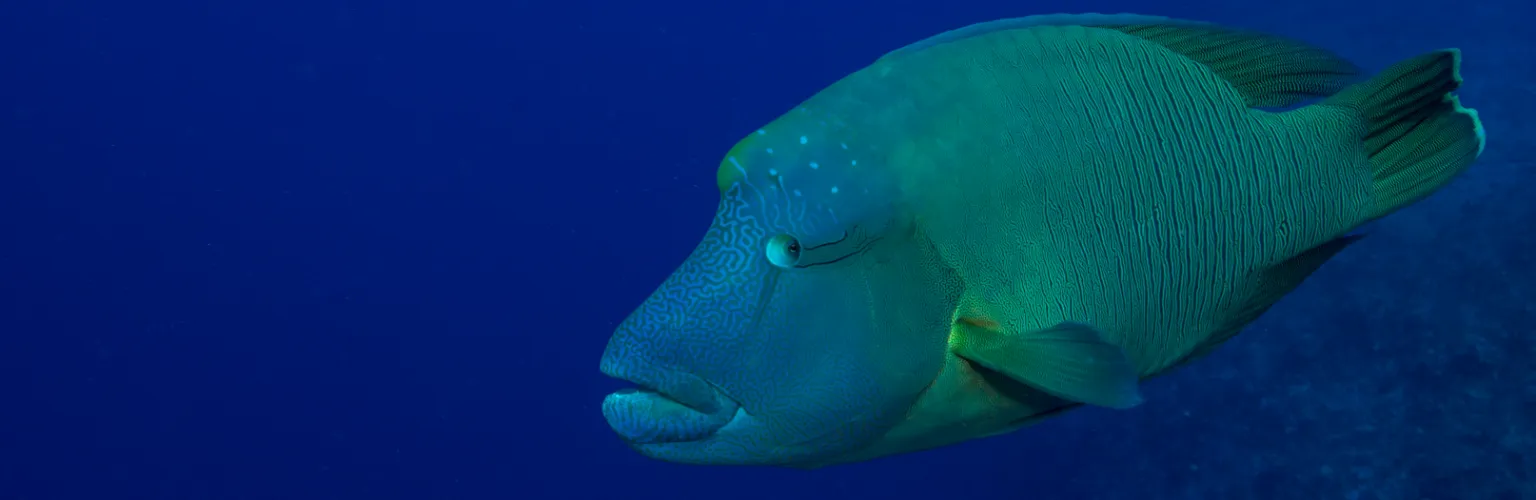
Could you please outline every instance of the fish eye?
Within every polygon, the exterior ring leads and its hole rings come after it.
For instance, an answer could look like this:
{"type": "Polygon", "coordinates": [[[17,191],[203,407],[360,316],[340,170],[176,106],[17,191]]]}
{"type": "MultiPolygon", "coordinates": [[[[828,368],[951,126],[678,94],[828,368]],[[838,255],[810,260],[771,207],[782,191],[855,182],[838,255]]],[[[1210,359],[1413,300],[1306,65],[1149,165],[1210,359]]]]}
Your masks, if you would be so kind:
{"type": "Polygon", "coordinates": [[[769,239],[766,250],[768,260],[774,265],[782,268],[793,267],[798,263],[802,249],[799,241],[790,235],[780,234],[769,239]]]}

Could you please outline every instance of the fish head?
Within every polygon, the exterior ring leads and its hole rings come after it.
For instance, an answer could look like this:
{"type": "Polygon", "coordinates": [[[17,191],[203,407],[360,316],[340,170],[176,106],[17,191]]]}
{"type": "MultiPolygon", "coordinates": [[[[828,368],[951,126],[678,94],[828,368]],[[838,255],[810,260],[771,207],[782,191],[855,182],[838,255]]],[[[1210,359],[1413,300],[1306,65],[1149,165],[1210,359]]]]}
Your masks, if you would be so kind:
{"type": "Polygon", "coordinates": [[[890,169],[878,164],[878,154],[855,155],[847,144],[825,138],[783,133],[780,142],[770,142],[760,130],[727,153],[717,176],[721,196],[713,222],[688,258],[616,329],[601,359],[602,372],[640,386],[608,395],[602,409],[611,427],[633,448],[650,457],[680,464],[819,466],[873,445],[900,422],[943,366],[948,331],[958,288],[956,279],[916,229],[890,169]]]}

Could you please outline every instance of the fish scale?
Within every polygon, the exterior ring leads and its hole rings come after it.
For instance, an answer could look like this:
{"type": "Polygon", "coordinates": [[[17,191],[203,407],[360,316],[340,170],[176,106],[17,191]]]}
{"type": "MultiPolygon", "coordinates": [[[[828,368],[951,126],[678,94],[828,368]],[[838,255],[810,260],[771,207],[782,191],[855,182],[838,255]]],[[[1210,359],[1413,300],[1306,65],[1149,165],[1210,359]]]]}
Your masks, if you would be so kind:
{"type": "Polygon", "coordinates": [[[1245,278],[1278,261],[1341,235],[1359,222],[1369,204],[1370,172],[1362,155],[1334,155],[1351,137],[1286,126],[1249,109],[1238,90],[1207,68],[1158,44],[1119,31],[1071,26],[1048,26],[984,35],[939,46],[890,64],[903,77],[922,80],[916,111],[955,116],[919,132],[901,131],[928,144],[943,141],[960,147],[914,147],[908,161],[892,166],[911,178],[909,191],[922,200],[923,227],[972,289],[1000,280],[1015,282],[1010,298],[986,297],[987,302],[1007,301],[1023,321],[1008,328],[1028,332],[1068,319],[1092,323],[1128,352],[1142,376],[1167,368],[1219,327],[1232,302],[1247,294],[1245,278]],[[1130,256],[1148,249],[1162,258],[1130,256]],[[1309,186],[1309,193],[1294,192],[1297,185],[1309,186]]]}

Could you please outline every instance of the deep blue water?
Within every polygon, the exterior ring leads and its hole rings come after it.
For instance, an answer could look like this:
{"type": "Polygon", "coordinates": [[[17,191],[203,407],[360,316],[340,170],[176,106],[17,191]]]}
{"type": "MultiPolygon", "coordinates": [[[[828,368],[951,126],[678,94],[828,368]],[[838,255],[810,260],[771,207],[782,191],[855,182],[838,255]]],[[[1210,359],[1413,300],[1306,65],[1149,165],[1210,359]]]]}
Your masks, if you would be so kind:
{"type": "Polygon", "coordinates": [[[1536,499],[1536,260],[1536,141],[1536,37],[1528,23],[1536,9],[1519,0],[1171,2],[833,1],[721,2],[296,0],[130,2],[14,0],[0,3],[0,336],[0,500],[695,498],[766,499],[877,498],[1536,499]],[[1302,38],[1336,50],[1371,70],[1430,49],[1460,46],[1465,54],[1463,102],[1482,111],[1490,149],[1473,169],[1438,195],[1389,218],[1216,355],[1146,386],[1147,404],[1130,411],[1083,409],[1019,433],[921,453],[813,471],[683,466],[652,461],[625,448],[597,409],[603,395],[623,385],[598,374],[597,359],[613,329],[694,246],[714,212],[714,167],[730,144],[837,78],[910,41],[974,22],[1041,12],[1130,11],[1210,20],[1302,38]]]}

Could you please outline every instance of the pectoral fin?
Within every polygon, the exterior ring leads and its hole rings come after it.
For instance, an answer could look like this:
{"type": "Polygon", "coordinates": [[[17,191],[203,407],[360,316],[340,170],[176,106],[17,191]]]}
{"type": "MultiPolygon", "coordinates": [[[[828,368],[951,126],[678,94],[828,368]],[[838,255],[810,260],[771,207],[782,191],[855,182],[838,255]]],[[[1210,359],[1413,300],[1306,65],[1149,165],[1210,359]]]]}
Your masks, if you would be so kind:
{"type": "Polygon", "coordinates": [[[1105,341],[1102,335],[1091,326],[1079,323],[1066,322],[1044,329],[1008,334],[997,329],[997,323],[984,320],[963,319],[956,325],[962,331],[955,349],[957,355],[984,367],[1061,398],[1088,404],[1120,409],[1134,407],[1142,402],[1138,386],[1139,379],[1134,365],[1122,349],[1105,341]]]}

